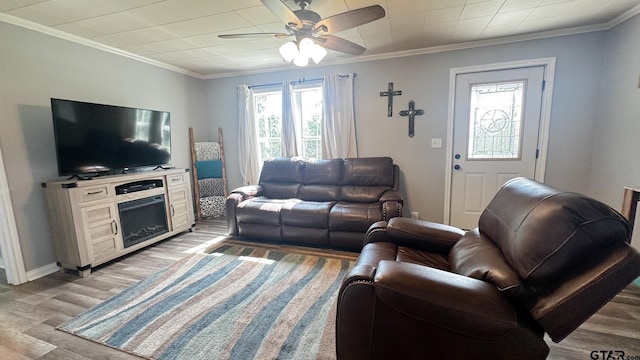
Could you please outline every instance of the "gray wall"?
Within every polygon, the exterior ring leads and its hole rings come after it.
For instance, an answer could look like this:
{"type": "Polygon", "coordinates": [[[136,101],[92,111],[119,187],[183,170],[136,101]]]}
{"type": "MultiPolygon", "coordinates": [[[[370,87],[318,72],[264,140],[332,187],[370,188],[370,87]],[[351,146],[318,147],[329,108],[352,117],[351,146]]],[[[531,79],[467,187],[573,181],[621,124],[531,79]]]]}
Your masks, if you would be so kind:
{"type": "Polygon", "coordinates": [[[302,70],[207,80],[207,104],[209,113],[214,114],[212,128],[223,127],[227,141],[227,171],[230,188],[241,184],[236,148],[238,133],[235,87],[239,84],[259,84],[276,82],[284,79],[315,78],[326,74],[356,72],[355,95],[357,138],[360,156],[391,156],[400,167],[402,188],[407,200],[405,211],[418,211],[422,219],[441,222],[444,217],[445,165],[446,161],[445,144],[442,149],[430,149],[430,138],[446,138],[449,94],[449,76],[451,68],[537,58],[557,57],[553,99],[548,161],[546,171],[546,182],[551,185],[578,192],[588,192],[591,167],[591,152],[597,118],[600,76],[584,76],[602,73],[606,32],[599,32],[569,36],[400,58],[336,66],[309,68],[302,70]],[[415,135],[412,139],[407,136],[407,119],[398,115],[399,111],[407,108],[409,100],[415,100],[417,108],[425,110],[425,115],[416,117],[415,135]],[[387,118],[386,105],[387,99],[379,96],[379,92],[386,90],[388,82],[394,82],[394,88],[402,91],[402,95],[394,98],[394,116],[387,118]]]}
{"type": "MultiPolygon", "coordinates": [[[[606,54],[602,79],[601,96],[595,135],[590,193],[594,196],[601,199],[617,209],[621,208],[624,186],[640,187],[640,161],[638,156],[640,152],[640,15],[635,17],[610,30],[608,34],[604,53],[606,54]]],[[[640,232],[635,232],[633,242],[634,246],[640,249],[640,232]]],[[[636,222],[636,228],[640,225],[636,222]]]]}
{"type": "Polygon", "coordinates": [[[95,49],[0,22],[0,123],[0,146],[4,155],[6,171],[26,270],[30,271],[55,262],[44,197],[40,182],[58,179],[50,103],[51,97],[170,111],[172,119],[172,164],[178,167],[190,167],[190,154],[188,138],[188,127],[205,130],[204,81],[95,49]]]}

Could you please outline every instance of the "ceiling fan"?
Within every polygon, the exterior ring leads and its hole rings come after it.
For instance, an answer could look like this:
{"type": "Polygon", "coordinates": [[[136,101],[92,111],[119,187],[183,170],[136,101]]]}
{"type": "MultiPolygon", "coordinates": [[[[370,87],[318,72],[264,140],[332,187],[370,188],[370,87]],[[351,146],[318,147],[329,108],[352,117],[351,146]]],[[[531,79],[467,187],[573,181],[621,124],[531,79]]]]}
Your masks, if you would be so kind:
{"type": "Polygon", "coordinates": [[[285,32],[279,33],[259,33],[227,34],[219,35],[220,38],[237,38],[274,37],[280,39],[295,37],[295,42],[287,42],[280,48],[280,52],[285,60],[292,61],[299,66],[306,66],[310,58],[318,64],[327,53],[326,49],[332,50],[353,55],[359,55],[365,52],[365,48],[357,44],[329,34],[335,33],[356,27],[385,17],[385,9],[378,5],[374,5],[352,10],[325,18],[313,11],[307,9],[313,0],[294,0],[301,10],[292,10],[279,0],[260,0],[272,13],[285,22],[285,32]]]}

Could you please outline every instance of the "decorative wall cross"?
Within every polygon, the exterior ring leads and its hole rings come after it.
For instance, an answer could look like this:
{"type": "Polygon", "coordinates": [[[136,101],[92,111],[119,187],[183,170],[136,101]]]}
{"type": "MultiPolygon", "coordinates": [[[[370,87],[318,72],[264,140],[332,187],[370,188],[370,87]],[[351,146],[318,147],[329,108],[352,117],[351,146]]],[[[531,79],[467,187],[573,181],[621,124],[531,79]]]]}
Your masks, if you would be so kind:
{"type": "Polygon", "coordinates": [[[388,91],[382,92],[380,92],[380,97],[384,96],[388,97],[388,117],[392,117],[393,109],[392,111],[393,105],[393,96],[402,95],[402,91],[394,91],[393,88],[393,82],[389,82],[388,85],[388,91]]]}
{"type": "Polygon", "coordinates": [[[409,110],[406,110],[400,111],[399,115],[402,116],[408,116],[409,120],[409,127],[408,136],[413,138],[414,134],[414,126],[415,116],[418,115],[423,115],[425,111],[421,109],[417,110],[415,108],[415,104],[413,100],[412,99],[409,103],[409,110]]]}

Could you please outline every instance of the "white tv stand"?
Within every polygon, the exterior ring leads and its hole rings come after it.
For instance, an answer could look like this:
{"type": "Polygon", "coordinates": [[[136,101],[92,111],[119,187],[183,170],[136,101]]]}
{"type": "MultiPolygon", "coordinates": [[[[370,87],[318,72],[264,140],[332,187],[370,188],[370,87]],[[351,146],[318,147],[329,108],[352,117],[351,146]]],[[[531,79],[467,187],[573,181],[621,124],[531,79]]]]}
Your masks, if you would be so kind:
{"type": "Polygon", "coordinates": [[[47,182],[42,184],[45,190],[57,263],[61,268],[77,271],[80,276],[84,277],[90,274],[92,267],[99,265],[184,231],[189,230],[195,225],[190,176],[187,169],[170,169],[95,177],[89,180],[72,180],[47,182]]]}

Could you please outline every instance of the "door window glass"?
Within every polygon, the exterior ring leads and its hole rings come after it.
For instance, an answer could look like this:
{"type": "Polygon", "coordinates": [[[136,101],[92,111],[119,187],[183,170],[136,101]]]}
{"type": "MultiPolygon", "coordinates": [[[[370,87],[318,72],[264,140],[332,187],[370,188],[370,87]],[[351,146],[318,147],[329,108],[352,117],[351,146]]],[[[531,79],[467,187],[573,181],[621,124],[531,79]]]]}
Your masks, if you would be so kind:
{"type": "Polygon", "coordinates": [[[508,159],[519,160],[521,156],[522,130],[522,121],[525,81],[506,82],[477,84],[471,85],[469,135],[468,143],[467,160],[484,160],[491,159],[510,160],[508,159]]]}

